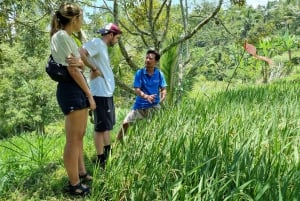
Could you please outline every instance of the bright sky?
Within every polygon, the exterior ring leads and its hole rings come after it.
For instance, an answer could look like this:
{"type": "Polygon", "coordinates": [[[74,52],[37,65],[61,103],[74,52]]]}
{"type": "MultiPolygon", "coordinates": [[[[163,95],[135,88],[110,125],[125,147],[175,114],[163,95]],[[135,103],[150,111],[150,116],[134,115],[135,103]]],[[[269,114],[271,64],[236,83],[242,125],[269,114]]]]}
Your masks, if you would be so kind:
{"type": "MultiPolygon", "coordinates": [[[[268,1],[279,1],[277,0],[246,0],[247,4],[247,5],[251,5],[255,8],[259,5],[266,5],[268,1]]],[[[179,4],[179,0],[175,0],[171,3],[175,4],[179,4]]],[[[207,1],[218,2],[218,0],[201,0],[203,1],[207,1]]],[[[224,1],[222,2],[225,3],[228,1],[226,0],[224,1]]],[[[0,1],[1,3],[1,0],[0,1]]]]}
{"type": "Polygon", "coordinates": [[[266,5],[269,0],[246,0],[247,4],[247,5],[251,5],[255,8],[259,5],[266,5]]]}
{"type": "MultiPolygon", "coordinates": [[[[259,5],[266,6],[267,2],[270,1],[279,1],[277,0],[246,0],[248,6],[249,5],[250,5],[254,7],[255,8],[259,5]]],[[[220,0],[201,0],[199,2],[198,0],[198,4],[200,2],[214,2],[216,3],[220,0]]],[[[224,5],[229,4],[230,0],[223,0],[223,3],[224,5]]],[[[174,4],[177,4],[175,3],[179,4],[179,0],[174,0],[174,4]]],[[[196,0],[192,0],[190,1],[194,1],[196,0]]]]}

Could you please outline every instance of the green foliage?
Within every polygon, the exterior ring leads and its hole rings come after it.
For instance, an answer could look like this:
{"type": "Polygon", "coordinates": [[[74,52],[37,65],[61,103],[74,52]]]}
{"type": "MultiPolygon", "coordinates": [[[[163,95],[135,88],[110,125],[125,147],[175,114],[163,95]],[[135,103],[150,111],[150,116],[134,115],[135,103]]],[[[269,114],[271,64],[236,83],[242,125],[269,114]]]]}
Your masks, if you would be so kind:
{"type": "Polygon", "coordinates": [[[132,128],[124,146],[115,148],[116,155],[109,165],[110,171],[105,173],[105,178],[112,182],[96,183],[96,189],[102,188],[95,199],[101,199],[101,195],[110,195],[112,200],[129,199],[138,200],[239,200],[244,198],[260,200],[275,200],[281,195],[283,200],[297,199],[299,187],[299,175],[294,171],[298,168],[297,132],[299,113],[295,101],[299,95],[298,83],[282,82],[274,85],[232,90],[227,93],[222,92],[214,95],[209,99],[187,100],[176,107],[164,111],[148,123],[144,120],[132,128]],[[296,158],[296,163],[289,163],[296,158]],[[278,186],[272,189],[271,186],[278,186]],[[289,91],[288,96],[285,91],[289,91]]]}
{"type": "Polygon", "coordinates": [[[21,49],[23,52],[23,57],[33,57],[38,58],[43,56],[47,53],[49,53],[49,48],[45,48],[45,43],[46,44],[49,44],[49,33],[47,32],[43,32],[39,29],[41,25],[40,24],[36,24],[29,28],[23,30],[22,32],[25,32],[20,35],[20,44],[22,44],[21,49]]]}
{"type": "MultiPolygon", "coordinates": [[[[61,148],[63,139],[56,135],[46,135],[34,133],[23,133],[22,135],[5,140],[0,142],[0,152],[1,156],[0,163],[1,167],[0,174],[5,175],[0,180],[0,188],[1,200],[13,189],[20,191],[24,188],[24,192],[29,193],[37,191],[31,189],[36,185],[41,185],[41,183],[50,183],[50,179],[44,176],[56,171],[60,162],[58,157],[61,153],[61,148]]],[[[34,196],[27,197],[16,194],[11,196],[10,200],[15,200],[14,196],[18,197],[15,199],[27,200],[34,196]]],[[[45,189],[47,191],[46,186],[45,189]]]]}
{"type": "MultiPolygon", "coordinates": [[[[220,12],[216,20],[209,22],[209,26],[202,27],[201,33],[192,39],[194,46],[191,52],[192,58],[191,65],[199,65],[198,73],[204,75],[207,80],[228,80],[232,75],[234,67],[237,66],[238,60],[242,55],[242,47],[246,39],[257,47],[258,54],[267,57],[273,57],[286,51],[290,52],[295,50],[294,48],[297,44],[297,38],[293,37],[297,30],[288,20],[297,21],[298,15],[290,7],[280,2],[269,3],[267,7],[260,7],[256,9],[249,7],[239,7],[233,6],[220,12]],[[204,54],[199,54],[198,48],[203,50],[204,54]]],[[[271,69],[266,66],[264,62],[251,58],[251,56],[245,56],[244,59],[240,62],[240,66],[233,78],[246,82],[255,82],[262,78],[267,82],[271,69]]],[[[197,23],[197,19],[201,19],[202,15],[197,15],[197,13],[205,13],[211,11],[212,5],[204,4],[193,9],[193,17],[189,22],[192,24],[197,23]]],[[[285,72],[292,72],[292,66],[283,66],[285,72]]],[[[290,60],[293,58],[290,55],[290,60]]],[[[275,64],[276,69],[278,64],[275,64]]]]}
{"type": "MultiPolygon", "coordinates": [[[[109,48],[109,52],[111,65],[116,78],[114,79],[118,79],[127,84],[131,89],[134,76],[133,72],[128,68],[126,63],[122,58],[122,56],[120,50],[117,46],[112,47],[114,48],[109,48]]],[[[119,95],[114,97],[114,102],[116,106],[116,107],[121,106],[123,106],[129,108],[132,103],[133,98],[135,97],[134,94],[130,93],[127,92],[118,87],[117,86],[114,93],[119,95]]]]}
{"type": "MultiPolygon", "coordinates": [[[[90,200],[258,200],[277,200],[279,196],[283,200],[298,200],[300,187],[298,170],[299,166],[299,125],[300,109],[295,100],[299,99],[300,87],[298,81],[281,81],[274,84],[236,88],[225,92],[211,93],[208,97],[186,98],[178,105],[163,109],[151,119],[139,121],[131,127],[123,144],[119,143],[115,144],[113,154],[104,171],[98,169],[87,160],[88,167],[92,170],[94,178],[90,200]]],[[[63,148],[64,136],[58,135],[50,136],[28,135],[17,137],[0,142],[0,152],[2,156],[0,160],[2,177],[0,181],[2,188],[0,199],[12,200],[17,196],[22,196],[22,201],[33,198],[37,200],[68,200],[68,196],[62,193],[64,187],[67,183],[63,169],[63,165],[57,161],[61,154],[58,150],[63,148]],[[42,161],[42,169],[37,161],[42,161]],[[53,165],[45,164],[47,160],[53,165]],[[28,159],[34,159],[29,164],[28,159]]],[[[86,138],[85,150],[88,150],[87,159],[94,154],[92,132],[86,138]]]]}
{"type": "MultiPolygon", "coordinates": [[[[293,8],[282,2],[274,2],[268,6],[256,9],[244,7],[232,7],[221,11],[217,17],[206,26],[191,40],[189,52],[178,53],[177,47],[162,55],[161,66],[173,90],[169,89],[170,99],[178,98],[176,88],[181,81],[177,77],[178,58],[182,57],[181,53],[191,56],[183,74],[182,90],[190,99],[189,90],[194,89],[193,98],[164,109],[154,119],[139,122],[130,129],[124,145],[116,144],[111,161],[109,161],[107,171],[99,171],[87,159],[88,168],[94,172],[94,176],[92,200],[267,200],[297,200],[299,196],[299,183],[298,122],[300,112],[297,103],[299,91],[299,67],[296,62],[297,52],[293,52],[294,59],[285,55],[285,51],[294,50],[299,42],[297,38],[299,17],[295,3],[293,8]],[[296,79],[296,81],[280,82],[269,85],[250,87],[211,94],[225,88],[227,80],[233,75],[236,83],[257,82],[261,77],[262,62],[242,53],[242,46],[245,39],[257,46],[259,54],[272,57],[278,67],[284,68],[280,74],[296,73],[286,80],[296,79]],[[199,82],[193,85],[194,77],[199,77],[199,82]],[[214,80],[224,80],[217,83],[221,86],[215,84],[214,80]],[[238,64],[238,71],[233,72],[238,64]]],[[[0,146],[1,159],[0,200],[65,200],[72,199],[61,192],[67,182],[64,169],[60,159],[64,141],[62,120],[62,116],[55,99],[56,83],[50,80],[44,72],[48,47],[48,32],[47,27],[50,22],[50,14],[56,5],[51,1],[2,1],[0,11],[1,36],[0,55],[0,134],[1,138],[25,131],[36,130],[38,134],[27,134],[1,141],[0,146]],[[9,16],[15,17],[16,23],[12,25],[9,16]]],[[[134,7],[129,11],[140,26],[142,35],[137,34],[126,13],[122,12],[119,20],[130,29],[123,29],[122,38],[130,58],[141,67],[146,50],[154,45],[152,34],[163,35],[165,15],[159,18],[153,34],[148,31],[148,22],[143,23],[144,18],[136,14],[141,12],[145,14],[147,10],[144,4],[142,11],[134,7]]],[[[128,85],[132,84],[133,72],[121,57],[118,48],[113,48],[111,59],[115,74],[128,85]]],[[[90,37],[106,22],[114,20],[112,14],[104,9],[97,8],[84,28],[90,37]]],[[[175,6],[166,37],[156,43],[165,45],[183,33],[178,7],[175,6]]],[[[189,16],[187,32],[214,9],[212,2],[194,6],[193,11],[189,16]]],[[[134,98],[117,87],[116,99],[118,115],[124,117],[124,108],[129,108],[129,102],[134,98]]],[[[87,158],[94,154],[92,135],[87,135],[87,158]]],[[[123,118],[118,118],[118,128],[123,118]]]]}
{"type": "Polygon", "coordinates": [[[178,46],[176,46],[171,49],[171,50],[164,54],[160,60],[160,68],[164,75],[168,86],[167,87],[167,100],[169,104],[175,103],[173,102],[176,101],[176,96],[178,88],[178,79],[179,75],[178,70],[178,46]]]}
{"type": "Polygon", "coordinates": [[[0,93],[0,98],[2,103],[0,107],[1,115],[1,124],[0,122],[1,130],[1,137],[11,136],[13,134],[26,131],[36,130],[43,133],[44,131],[44,126],[55,120],[63,118],[57,105],[55,95],[56,83],[51,80],[45,73],[45,67],[47,59],[47,55],[38,59],[31,57],[23,58],[22,53],[18,52],[21,46],[17,45],[9,47],[4,44],[0,46],[0,50],[5,50],[5,54],[1,54],[2,64],[1,62],[0,85],[1,86],[0,93]]]}

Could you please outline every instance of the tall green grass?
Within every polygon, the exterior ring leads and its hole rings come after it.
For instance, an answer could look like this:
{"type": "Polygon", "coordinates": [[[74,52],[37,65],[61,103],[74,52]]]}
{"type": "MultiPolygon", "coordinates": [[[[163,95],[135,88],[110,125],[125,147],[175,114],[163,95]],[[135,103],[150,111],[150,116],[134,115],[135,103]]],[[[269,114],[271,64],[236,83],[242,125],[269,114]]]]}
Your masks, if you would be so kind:
{"type": "MultiPolygon", "coordinates": [[[[89,159],[94,155],[91,127],[87,134],[86,141],[87,166],[94,175],[94,181],[92,185],[93,194],[85,200],[210,200],[299,200],[300,194],[299,141],[300,113],[298,103],[300,91],[300,84],[296,82],[279,82],[274,84],[234,89],[227,92],[220,92],[204,97],[184,100],[176,106],[163,108],[157,115],[150,119],[139,121],[131,127],[123,143],[115,143],[113,147],[113,153],[104,171],[95,168],[89,159]]],[[[16,200],[15,195],[23,196],[21,200],[27,200],[33,197],[42,200],[61,200],[72,199],[60,192],[66,182],[62,163],[56,161],[62,156],[58,154],[57,158],[47,157],[48,162],[56,162],[56,168],[51,171],[44,171],[43,178],[48,185],[40,183],[36,186],[32,185],[29,191],[15,183],[24,181],[21,170],[14,172],[1,195],[1,199],[16,200]]],[[[9,158],[21,156],[7,148],[11,143],[1,141],[0,148],[1,157],[0,164],[6,170],[0,170],[3,175],[9,173],[7,162],[9,158]]],[[[33,143],[37,142],[38,136],[32,136],[32,142],[22,144],[23,149],[33,143]]],[[[30,163],[23,165],[23,172],[29,172],[30,163]]],[[[63,146],[63,134],[60,140],[56,147],[63,146]]],[[[115,136],[117,128],[112,132],[115,136]]]]}
{"type": "Polygon", "coordinates": [[[119,200],[123,198],[127,200],[299,200],[299,159],[298,154],[299,134],[299,109],[297,101],[299,92],[299,83],[284,82],[271,85],[234,90],[225,93],[221,92],[213,95],[208,99],[194,100],[186,100],[175,107],[166,109],[149,121],[141,121],[132,128],[124,146],[118,146],[110,167],[110,171],[105,172],[105,176],[108,181],[102,186],[102,190],[111,196],[111,200],[119,200]]]}

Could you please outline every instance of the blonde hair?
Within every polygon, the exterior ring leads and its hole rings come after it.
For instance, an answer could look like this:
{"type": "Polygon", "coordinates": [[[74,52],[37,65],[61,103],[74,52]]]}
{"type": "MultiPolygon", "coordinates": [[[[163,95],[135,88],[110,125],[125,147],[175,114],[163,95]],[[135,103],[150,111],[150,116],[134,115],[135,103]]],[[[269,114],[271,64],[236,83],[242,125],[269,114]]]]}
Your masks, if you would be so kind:
{"type": "Polygon", "coordinates": [[[82,14],[82,10],[77,4],[71,3],[63,3],[55,13],[52,18],[51,26],[50,37],[52,37],[58,30],[62,29],[71,22],[72,18],[76,16],[78,17],[82,14]]]}

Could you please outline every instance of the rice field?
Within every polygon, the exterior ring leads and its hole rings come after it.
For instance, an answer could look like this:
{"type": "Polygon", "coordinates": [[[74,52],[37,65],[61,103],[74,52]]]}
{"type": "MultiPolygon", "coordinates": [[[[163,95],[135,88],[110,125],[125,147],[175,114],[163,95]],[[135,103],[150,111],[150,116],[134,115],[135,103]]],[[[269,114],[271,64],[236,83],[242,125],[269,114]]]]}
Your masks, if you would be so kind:
{"type": "MultiPolygon", "coordinates": [[[[115,142],[113,146],[113,152],[105,170],[95,168],[91,161],[94,153],[91,126],[85,140],[87,166],[94,176],[92,187],[92,195],[84,200],[148,200],[189,201],[252,200],[271,201],[276,200],[291,201],[300,199],[300,170],[299,166],[300,122],[300,111],[298,102],[300,91],[300,84],[295,81],[282,81],[266,85],[259,85],[230,90],[226,92],[222,91],[198,98],[187,98],[174,106],[166,106],[151,119],[140,121],[131,127],[123,143],[115,142]]],[[[3,176],[0,180],[0,200],[73,200],[61,191],[67,181],[64,171],[61,157],[64,140],[62,133],[43,137],[36,134],[30,134],[5,140],[0,143],[0,172],[3,176]]],[[[119,126],[113,132],[114,137],[119,126]]],[[[119,118],[118,126],[122,119],[119,118]]]]}

